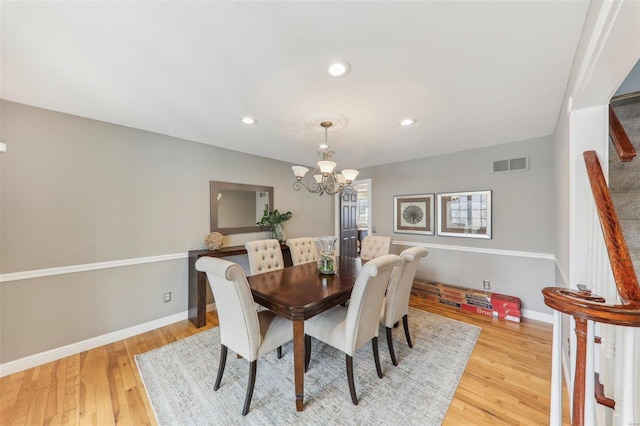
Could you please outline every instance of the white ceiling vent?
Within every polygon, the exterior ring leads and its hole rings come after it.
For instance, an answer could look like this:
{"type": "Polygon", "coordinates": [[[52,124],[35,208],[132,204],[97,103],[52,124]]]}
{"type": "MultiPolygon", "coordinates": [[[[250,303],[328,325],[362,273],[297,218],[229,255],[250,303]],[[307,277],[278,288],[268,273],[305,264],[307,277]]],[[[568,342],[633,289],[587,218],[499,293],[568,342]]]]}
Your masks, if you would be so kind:
{"type": "Polygon", "coordinates": [[[522,156],[524,157],[512,158],[514,159],[497,160],[493,162],[493,173],[501,172],[516,171],[525,170],[529,170],[529,156],[522,156]]]}

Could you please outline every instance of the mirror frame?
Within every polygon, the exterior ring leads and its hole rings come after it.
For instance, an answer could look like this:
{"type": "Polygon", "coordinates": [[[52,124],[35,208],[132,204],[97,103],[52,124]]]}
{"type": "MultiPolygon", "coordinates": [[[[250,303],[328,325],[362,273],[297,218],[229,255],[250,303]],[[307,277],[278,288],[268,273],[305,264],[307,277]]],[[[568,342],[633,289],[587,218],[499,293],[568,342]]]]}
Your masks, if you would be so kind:
{"type": "Polygon", "coordinates": [[[218,225],[218,220],[217,195],[221,190],[238,190],[252,192],[268,192],[269,196],[269,211],[273,211],[273,202],[274,188],[269,186],[261,186],[226,182],[216,181],[210,181],[210,226],[211,232],[219,232],[225,235],[232,234],[256,232],[264,231],[266,229],[258,225],[239,227],[220,228],[218,225]]]}

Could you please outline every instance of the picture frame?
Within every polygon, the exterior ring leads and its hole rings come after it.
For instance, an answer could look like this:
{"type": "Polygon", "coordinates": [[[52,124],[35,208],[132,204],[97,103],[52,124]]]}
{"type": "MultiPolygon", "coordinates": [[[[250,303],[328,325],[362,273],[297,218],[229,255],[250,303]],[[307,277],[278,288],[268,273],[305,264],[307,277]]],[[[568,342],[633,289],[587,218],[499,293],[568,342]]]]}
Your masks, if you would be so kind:
{"type": "Polygon", "coordinates": [[[488,239],[492,239],[492,191],[486,191],[454,192],[437,194],[438,230],[438,236],[447,236],[473,238],[488,239]]]}
{"type": "Polygon", "coordinates": [[[394,233],[403,233],[429,235],[434,235],[434,194],[422,194],[418,195],[402,195],[394,196],[394,233]]]}

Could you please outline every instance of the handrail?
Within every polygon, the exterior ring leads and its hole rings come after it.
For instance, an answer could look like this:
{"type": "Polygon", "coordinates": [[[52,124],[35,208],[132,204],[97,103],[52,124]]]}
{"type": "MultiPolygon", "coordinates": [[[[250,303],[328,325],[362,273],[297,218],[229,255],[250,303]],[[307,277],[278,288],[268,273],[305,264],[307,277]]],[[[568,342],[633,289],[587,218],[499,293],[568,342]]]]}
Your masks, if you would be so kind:
{"type": "Polygon", "coordinates": [[[587,339],[587,320],[608,324],[632,327],[640,327],[640,287],[622,231],[601,166],[595,151],[585,151],[583,155],[594,199],[618,294],[622,304],[616,305],[607,304],[604,298],[591,295],[590,291],[578,290],[556,287],[547,287],[542,290],[545,304],[554,310],[574,316],[575,321],[575,330],[577,343],[573,397],[572,425],[580,426],[584,425],[584,415],[587,339]]]}
{"type": "Polygon", "coordinates": [[[613,273],[619,295],[623,304],[640,304],[640,288],[633,264],[625,241],[620,223],[599,161],[595,151],[585,151],[583,155],[593,195],[613,273]]]}
{"type": "Polygon", "coordinates": [[[600,404],[612,409],[616,408],[615,407],[615,401],[612,399],[605,396],[604,385],[600,382],[599,377],[599,373],[594,373],[595,393],[596,401],[600,404]]]}
{"type": "Polygon", "coordinates": [[[609,133],[621,161],[628,162],[632,160],[637,154],[635,149],[622,125],[619,120],[613,108],[610,103],[609,108],[609,133]]]}

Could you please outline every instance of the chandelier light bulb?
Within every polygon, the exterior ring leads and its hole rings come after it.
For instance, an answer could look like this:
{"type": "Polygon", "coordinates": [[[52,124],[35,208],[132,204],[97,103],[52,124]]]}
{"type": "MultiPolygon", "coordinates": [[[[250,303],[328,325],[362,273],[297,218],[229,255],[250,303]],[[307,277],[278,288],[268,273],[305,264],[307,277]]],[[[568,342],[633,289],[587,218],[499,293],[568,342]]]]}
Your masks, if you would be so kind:
{"type": "Polygon", "coordinates": [[[326,175],[331,174],[337,165],[335,162],[322,160],[324,161],[320,161],[317,163],[320,170],[323,175],[326,175]]]}
{"type": "Polygon", "coordinates": [[[344,169],[346,170],[342,170],[342,174],[347,182],[348,183],[349,183],[353,182],[359,173],[359,171],[352,169],[344,169]]]}
{"type": "Polygon", "coordinates": [[[292,169],[297,180],[301,180],[306,174],[309,170],[309,169],[303,166],[292,166],[292,169]]]}

